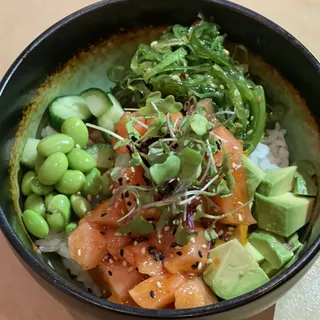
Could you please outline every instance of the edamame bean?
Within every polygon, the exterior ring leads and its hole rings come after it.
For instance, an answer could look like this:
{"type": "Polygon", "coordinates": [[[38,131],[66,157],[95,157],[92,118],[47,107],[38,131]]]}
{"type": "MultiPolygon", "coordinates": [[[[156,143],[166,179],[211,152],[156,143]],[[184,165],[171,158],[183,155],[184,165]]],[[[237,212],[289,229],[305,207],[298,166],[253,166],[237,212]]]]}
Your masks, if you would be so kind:
{"type": "Polygon", "coordinates": [[[46,158],[42,156],[39,154],[37,154],[35,165],[35,171],[36,175],[38,173],[40,168],[46,159],[46,158]]]}
{"type": "Polygon", "coordinates": [[[67,157],[64,153],[60,152],[56,152],[56,153],[51,154],[44,162],[40,168],[38,174],[38,178],[41,183],[45,185],[52,185],[58,182],[62,177],[67,170],[68,168],[68,161],[67,157]]]}
{"type": "Polygon", "coordinates": [[[48,208],[50,202],[57,193],[53,191],[54,192],[48,193],[50,194],[45,195],[45,207],[48,208]]]}
{"type": "Polygon", "coordinates": [[[96,167],[96,161],[93,156],[83,149],[75,148],[69,152],[67,156],[69,164],[70,169],[78,170],[85,173],[90,171],[91,170],[95,167],[96,167]]]}
{"type": "Polygon", "coordinates": [[[89,195],[95,196],[96,195],[100,193],[102,189],[102,179],[100,171],[96,168],[93,168],[91,171],[86,174],[85,178],[85,182],[81,190],[81,193],[86,196],[89,195]]]}
{"type": "Polygon", "coordinates": [[[110,188],[113,183],[112,178],[111,180],[110,174],[109,172],[105,172],[102,176],[102,194],[106,196],[107,197],[111,197],[112,195],[112,190],[110,190],[110,188]]]}
{"type": "Polygon", "coordinates": [[[37,150],[39,154],[45,157],[49,157],[52,154],[56,152],[68,153],[69,151],[73,149],[75,145],[74,140],[70,137],[64,134],[55,134],[46,137],[42,139],[39,143],[37,147],[37,150]]]}
{"type": "Polygon", "coordinates": [[[88,130],[86,126],[83,121],[77,118],[73,117],[66,119],[63,123],[61,127],[61,132],[71,137],[72,137],[75,142],[75,144],[78,144],[81,148],[85,147],[88,143],[89,135],[88,130]]]}
{"type": "Polygon", "coordinates": [[[30,194],[25,201],[24,206],[24,210],[31,210],[37,213],[43,217],[45,217],[45,213],[46,209],[44,201],[42,197],[38,195],[34,194],[30,194]]]}
{"type": "Polygon", "coordinates": [[[30,185],[32,192],[38,195],[45,195],[49,193],[53,190],[53,186],[50,186],[44,185],[41,183],[40,182],[36,176],[31,182],[30,185]]]}
{"type": "Polygon", "coordinates": [[[71,207],[70,202],[67,196],[63,195],[55,195],[51,200],[48,206],[47,210],[47,214],[46,218],[49,225],[52,229],[58,232],[64,229],[67,224],[69,223],[71,215],[71,207]]]}
{"type": "Polygon", "coordinates": [[[72,195],[70,199],[71,205],[73,210],[80,219],[84,217],[92,208],[92,207],[89,201],[83,197],[81,196],[76,195],[72,195]]]}
{"type": "Polygon", "coordinates": [[[45,220],[45,219],[35,212],[31,210],[25,210],[23,213],[22,218],[27,230],[33,235],[38,238],[44,238],[47,236],[49,232],[49,228],[48,224],[45,220]]]}
{"type": "Polygon", "coordinates": [[[76,222],[72,222],[70,223],[66,226],[65,231],[66,235],[68,236],[77,228],[77,224],[76,222]]]}
{"type": "Polygon", "coordinates": [[[55,186],[57,190],[61,193],[66,194],[68,195],[78,193],[76,192],[80,191],[84,184],[86,179],[84,175],[81,171],[75,170],[67,170],[63,176],[60,180],[55,186]]]}
{"type": "Polygon", "coordinates": [[[35,176],[35,175],[34,171],[28,171],[23,177],[21,184],[21,191],[24,196],[28,196],[32,193],[31,186],[31,182],[35,176]]]}

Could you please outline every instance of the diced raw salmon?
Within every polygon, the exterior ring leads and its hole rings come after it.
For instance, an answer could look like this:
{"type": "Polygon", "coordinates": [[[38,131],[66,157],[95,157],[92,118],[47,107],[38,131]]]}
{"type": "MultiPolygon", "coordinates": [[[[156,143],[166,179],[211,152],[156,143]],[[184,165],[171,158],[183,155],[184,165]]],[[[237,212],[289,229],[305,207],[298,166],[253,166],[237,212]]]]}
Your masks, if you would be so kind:
{"type": "Polygon", "coordinates": [[[106,235],[107,247],[109,254],[118,259],[123,259],[124,253],[123,255],[124,250],[123,248],[131,243],[132,243],[131,239],[129,235],[124,235],[117,232],[117,228],[110,227],[105,229],[107,230],[105,231],[106,235]]]}

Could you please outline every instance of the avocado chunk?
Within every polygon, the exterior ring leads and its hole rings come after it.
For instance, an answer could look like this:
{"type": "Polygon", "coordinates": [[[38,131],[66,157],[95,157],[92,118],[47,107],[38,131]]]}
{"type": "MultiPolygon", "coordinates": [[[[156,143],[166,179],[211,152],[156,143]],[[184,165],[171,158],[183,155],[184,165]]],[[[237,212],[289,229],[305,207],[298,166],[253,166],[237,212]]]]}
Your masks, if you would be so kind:
{"type": "Polygon", "coordinates": [[[255,196],[255,211],[254,215],[257,221],[259,228],[276,233],[285,237],[289,237],[308,222],[311,216],[314,204],[314,198],[308,197],[297,196],[291,193],[287,193],[277,197],[267,197],[256,193],[255,196]]]}
{"type": "Polygon", "coordinates": [[[211,250],[209,256],[213,261],[205,271],[203,275],[203,278],[206,284],[220,297],[224,299],[231,299],[255,289],[269,281],[269,277],[265,273],[259,266],[258,264],[250,255],[238,240],[234,239],[211,250]]]}
{"type": "Polygon", "coordinates": [[[269,277],[272,277],[277,273],[277,269],[276,269],[266,260],[260,265],[262,266],[260,266],[269,277]]]}
{"type": "Polygon", "coordinates": [[[302,160],[297,163],[298,168],[295,176],[295,180],[294,184],[293,193],[297,195],[310,196],[317,196],[318,192],[318,188],[315,182],[316,171],[313,165],[310,161],[306,160],[302,160]]]}
{"type": "Polygon", "coordinates": [[[259,230],[259,229],[250,234],[249,239],[250,243],[255,247],[275,269],[279,269],[287,262],[293,257],[293,252],[286,247],[285,241],[282,237],[263,230],[259,230]]]}
{"type": "Polygon", "coordinates": [[[259,186],[257,192],[265,196],[269,197],[278,196],[286,193],[292,191],[294,182],[295,175],[297,171],[297,166],[290,166],[290,167],[275,169],[265,171],[266,175],[259,186]]]}
{"type": "Polygon", "coordinates": [[[244,248],[247,250],[247,251],[256,262],[260,264],[263,260],[265,260],[264,256],[253,246],[252,245],[248,240],[244,248]]]}
{"type": "Polygon", "coordinates": [[[263,171],[248,157],[244,155],[242,155],[242,162],[245,172],[247,185],[248,187],[248,194],[250,198],[255,192],[258,187],[266,175],[264,171],[263,171]]]}
{"type": "Polygon", "coordinates": [[[290,250],[294,252],[296,252],[302,245],[299,240],[299,235],[296,233],[293,234],[293,235],[286,240],[286,247],[290,250]]]}

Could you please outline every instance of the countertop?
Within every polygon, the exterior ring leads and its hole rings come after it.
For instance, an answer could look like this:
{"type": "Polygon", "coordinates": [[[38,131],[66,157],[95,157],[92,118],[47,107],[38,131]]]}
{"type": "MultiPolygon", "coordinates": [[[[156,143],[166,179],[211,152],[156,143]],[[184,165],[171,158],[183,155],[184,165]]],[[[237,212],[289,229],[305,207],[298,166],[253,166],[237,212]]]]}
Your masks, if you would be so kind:
{"type": "MultiPolygon", "coordinates": [[[[47,28],[60,19],[74,11],[95,2],[91,0],[0,0],[0,76],[2,76],[19,53],[37,36],[47,28]]],[[[75,320],[71,311],[57,301],[38,284],[33,279],[26,271],[12,252],[2,234],[0,232],[0,250],[1,254],[0,275],[0,320],[20,320],[24,319],[43,320],[53,320],[57,319],[70,320],[75,320]]],[[[255,0],[236,0],[236,2],[252,9],[266,16],[286,29],[299,39],[316,57],[320,59],[320,31],[318,22],[320,17],[320,0],[279,0],[275,1],[255,0]]],[[[274,308],[271,308],[264,313],[254,318],[254,320],[310,320],[320,319],[320,259],[316,264],[300,282],[285,296],[277,304],[274,317],[274,308]]],[[[84,319],[91,320],[86,315],[84,319]]]]}

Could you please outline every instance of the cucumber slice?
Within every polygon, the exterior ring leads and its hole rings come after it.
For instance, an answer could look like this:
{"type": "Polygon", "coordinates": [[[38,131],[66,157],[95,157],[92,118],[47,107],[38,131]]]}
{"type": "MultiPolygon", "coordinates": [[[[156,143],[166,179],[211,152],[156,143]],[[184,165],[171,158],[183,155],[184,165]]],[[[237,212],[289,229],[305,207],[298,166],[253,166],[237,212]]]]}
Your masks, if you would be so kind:
{"type": "Polygon", "coordinates": [[[37,154],[38,156],[37,149],[38,143],[41,141],[38,139],[32,138],[28,138],[23,151],[20,161],[23,164],[29,167],[30,168],[34,168],[36,162],[37,154]]]}
{"type": "MultiPolygon", "coordinates": [[[[114,130],[114,124],[110,119],[108,114],[106,113],[97,119],[97,125],[101,127],[109,130],[112,131],[114,130]]],[[[102,135],[106,142],[110,143],[111,141],[110,135],[109,134],[105,132],[101,132],[102,135]]]]}
{"type": "Polygon", "coordinates": [[[65,96],[57,98],[50,104],[49,109],[49,121],[51,126],[56,130],[60,132],[63,121],[71,117],[75,117],[82,120],[82,121],[87,122],[91,119],[92,115],[84,99],[81,96],[73,95],[71,96],[65,96]]]}
{"type": "Polygon", "coordinates": [[[113,105],[112,101],[106,93],[100,89],[96,88],[92,88],[85,91],[84,91],[80,94],[87,104],[89,109],[94,116],[98,118],[101,116],[110,109],[113,105]]]}
{"type": "Polygon", "coordinates": [[[101,144],[95,144],[85,148],[86,151],[92,155],[95,159],[97,163],[97,168],[103,171],[105,171],[113,167],[114,163],[114,151],[111,145],[107,144],[101,144]]]}

